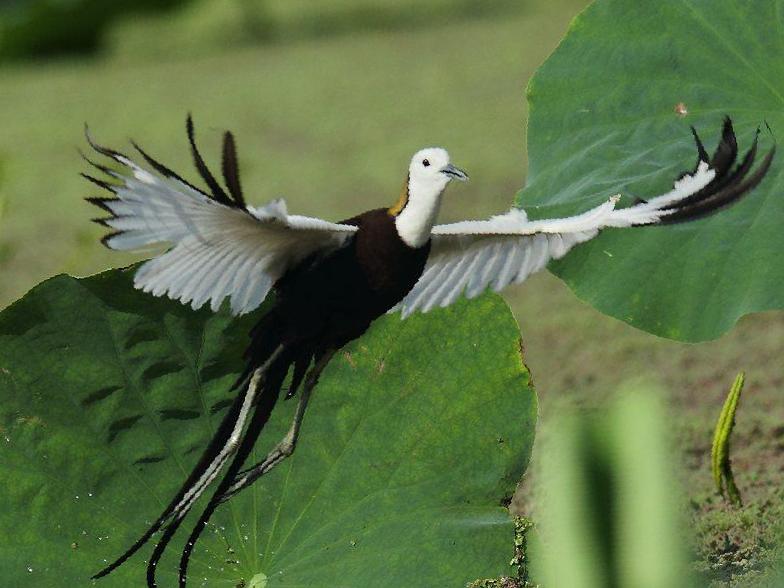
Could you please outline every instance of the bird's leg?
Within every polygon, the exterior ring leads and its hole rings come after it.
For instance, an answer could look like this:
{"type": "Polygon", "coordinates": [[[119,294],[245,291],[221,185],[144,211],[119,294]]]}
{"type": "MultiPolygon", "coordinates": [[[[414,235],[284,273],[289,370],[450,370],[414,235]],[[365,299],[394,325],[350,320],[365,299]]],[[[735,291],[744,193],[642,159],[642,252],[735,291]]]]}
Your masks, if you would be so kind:
{"type": "Polygon", "coordinates": [[[223,494],[220,499],[223,503],[265,474],[293,453],[298,437],[308,402],[311,394],[316,385],[323,370],[335,354],[335,350],[329,350],[321,356],[306,377],[291,427],[285,436],[263,460],[255,465],[239,473],[230,487],[223,494]]]}

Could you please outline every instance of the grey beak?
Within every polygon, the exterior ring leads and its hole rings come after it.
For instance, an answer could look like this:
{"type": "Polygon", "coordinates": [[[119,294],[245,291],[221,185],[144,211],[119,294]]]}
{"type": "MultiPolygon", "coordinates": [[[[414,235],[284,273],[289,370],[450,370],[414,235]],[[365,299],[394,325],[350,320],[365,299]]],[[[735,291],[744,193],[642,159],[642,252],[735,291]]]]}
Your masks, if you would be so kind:
{"type": "Polygon", "coordinates": [[[440,171],[446,175],[451,179],[455,179],[463,182],[468,181],[469,177],[467,173],[460,169],[456,167],[450,163],[440,170],[440,171]]]}

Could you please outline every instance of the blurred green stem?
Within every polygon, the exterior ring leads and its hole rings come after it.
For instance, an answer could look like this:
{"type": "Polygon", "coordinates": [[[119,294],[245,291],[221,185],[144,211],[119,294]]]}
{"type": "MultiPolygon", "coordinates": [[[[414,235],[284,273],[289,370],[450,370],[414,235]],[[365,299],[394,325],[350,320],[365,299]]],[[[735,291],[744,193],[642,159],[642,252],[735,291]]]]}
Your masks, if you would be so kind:
{"type": "Polygon", "coordinates": [[[717,491],[728,499],[734,506],[742,506],[742,498],[735,482],[730,459],[730,439],[735,423],[735,415],[745,381],[745,373],[741,372],[737,375],[726,399],[716,425],[712,447],[711,461],[712,465],[712,472],[717,491]]]}

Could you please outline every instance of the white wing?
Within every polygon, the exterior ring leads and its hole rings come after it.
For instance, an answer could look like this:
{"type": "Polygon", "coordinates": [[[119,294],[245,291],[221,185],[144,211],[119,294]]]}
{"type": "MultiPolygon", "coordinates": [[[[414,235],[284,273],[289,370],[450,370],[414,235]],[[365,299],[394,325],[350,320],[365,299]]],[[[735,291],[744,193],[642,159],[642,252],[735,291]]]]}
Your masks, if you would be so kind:
{"type": "Polygon", "coordinates": [[[468,221],[434,227],[430,255],[422,276],[402,302],[390,312],[402,309],[402,319],[417,311],[426,312],[438,306],[443,307],[450,305],[463,295],[470,299],[482,294],[488,287],[498,291],[510,284],[522,282],[531,274],[544,268],[550,260],[562,257],[575,245],[593,238],[613,212],[616,199],[614,198],[604,204],[576,217],[546,221],[528,221],[524,210],[515,209],[485,221],[468,221]]]}
{"type": "MultiPolygon", "coordinates": [[[[97,151],[122,165],[128,173],[119,173],[100,165],[90,162],[117,183],[111,183],[85,176],[115,195],[111,198],[91,198],[87,199],[110,213],[110,217],[96,221],[114,230],[102,240],[108,248],[120,250],[137,250],[160,244],[171,245],[166,252],[144,263],[137,272],[133,281],[136,287],[157,296],[166,295],[196,309],[210,301],[212,310],[217,310],[225,298],[229,296],[233,314],[247,313],[260,305],[276,281],[293,265],[315,253],[333,250],[343,245],[356,230],[355,226],[332,223],[320,219],[287,214],[284,200],[275,200],[260,208],[246,207],[239,188],[233,140],[227,132],[224,148],[224,175],[230,188],[231,197],[220,188],[206,168],[194,146],[194,155],[199,171],[212,189],[212,194],[201,191],[141,151],[151,169],[145,169],[123,155],[90,142],[97,151]]],[[[189,134],[192,141],[192,126],[189,121],[189,134]]]]}
{"type": "Polygon", "coordinates": [[[725,119],[722,138],[710,164],[705,150],[695,132],[699,158],[696,169],[675,182],[672,191],[624,209],[616,210],[617,196],[583,214],[567,218],[529,221],[524,210],[515,209],[485,221],[467,221],[433,227],[431,242],[431,252],[423,274],[410,292],[391,312],[401,310],[403,319],[416,311],[426,312],[436,307],[447,307],[462,295],[472,299],[490,288],[496,292],[510,284],[523,282],[529,275],[544,268],[551,259],[559,259],[578,244],[592,239],[604,228],[638,226],[657,223],[672,223],[692,220],[709,214],[737,200],[757,185],[769,169],[775,148],[770,151],[755,173],[749,175],[756,153],[757,139],[740,164],[732,170],[737,154],[737,145],[730,121],[725,119]]]}

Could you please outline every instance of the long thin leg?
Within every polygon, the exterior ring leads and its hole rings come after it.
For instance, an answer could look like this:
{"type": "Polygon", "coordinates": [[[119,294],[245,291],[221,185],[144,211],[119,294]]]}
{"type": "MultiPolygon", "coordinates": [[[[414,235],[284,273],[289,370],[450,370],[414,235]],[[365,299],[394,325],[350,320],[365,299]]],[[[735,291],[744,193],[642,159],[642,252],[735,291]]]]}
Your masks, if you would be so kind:
{"type": "Polygon", "coordinates": [[[293,453],[296,445],[306,409],[312,392],[318,382],[320,375],[334,355],[337,350],[329,350],[319,357],[307,376],[302,389],[293,421],[287,434],[263,460],[255,465],[239,473],[227,490],[219,498],[223,503],[261,477],[293,453]]]}

